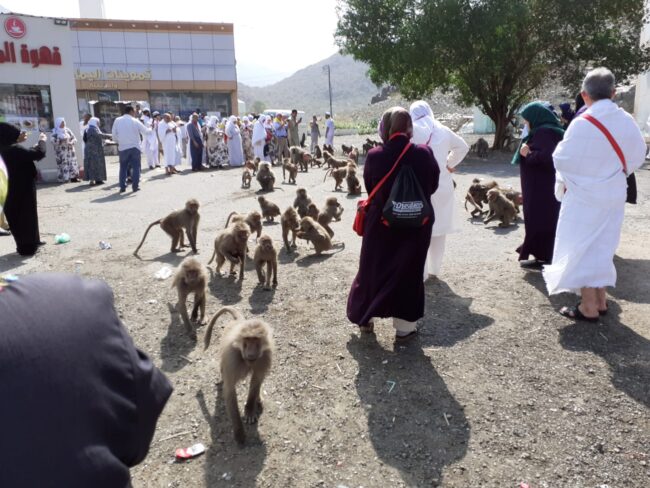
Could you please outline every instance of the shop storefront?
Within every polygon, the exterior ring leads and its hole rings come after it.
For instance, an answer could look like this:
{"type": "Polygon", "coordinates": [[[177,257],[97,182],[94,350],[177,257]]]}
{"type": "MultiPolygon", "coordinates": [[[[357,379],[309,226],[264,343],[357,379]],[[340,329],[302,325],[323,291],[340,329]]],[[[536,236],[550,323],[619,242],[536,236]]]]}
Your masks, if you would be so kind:
{"type": "Polygon", "coordinates": [[[139,101],[158,111],[170,111],[185,118],[198,108],[206,112],[219,112],[225,116],[237,112],[237,84],[233,29],[233,24],[182,23],[80,19],[70,21],[78,106],[79,114],[89,111],[90,104],[96,101],[139,101]]]}
{"type": "MultiPolygon", "coordinates": [[[[53,129],[54,117],[64,117],[79,140],[78,114],[73,72],[74,72],[69,26],[67,20],[33,17],[22,15],[0,14],[0,121],[12,123],[28,134],[27,145],[37,142],[39,131],[48,133],[53,129]]],[[[56,181],[57,172],[53,147],[48,143],[48,157],[37,165],[44,181],[56,181]]],[[[80,151],[80,143],[76,148],[80,151]]]]}

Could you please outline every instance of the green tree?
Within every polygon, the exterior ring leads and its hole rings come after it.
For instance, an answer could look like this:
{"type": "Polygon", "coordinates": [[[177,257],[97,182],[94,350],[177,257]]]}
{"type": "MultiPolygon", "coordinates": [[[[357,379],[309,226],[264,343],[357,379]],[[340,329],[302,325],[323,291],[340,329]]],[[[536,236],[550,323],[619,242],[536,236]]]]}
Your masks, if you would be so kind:
{"type": "Polygon", "coordinates": [[[336,42],[346,52],[370,65],[370,77],[375,84],[387,83],[397,86],[409,99],[431,94],[434,89],[455,89],[460,103],[478,105],[496,124],[494,148],[503,148],[507,125],[522,104],[531,99],[542,83],[550,79],[557,79],[568,89],[577,92],[581,79],[589,67],[608,66],[620,81],[650,68],[650,47],[638,44],[645,17],[644,0],[339,0],[336,42]]]}
{"type": "Polygon", "coordinates": [[[263,112],[266,108],[266,104],[262,101],[256,100],[252,105],[252,112],[256,114],[259,114],[263,112]]]}

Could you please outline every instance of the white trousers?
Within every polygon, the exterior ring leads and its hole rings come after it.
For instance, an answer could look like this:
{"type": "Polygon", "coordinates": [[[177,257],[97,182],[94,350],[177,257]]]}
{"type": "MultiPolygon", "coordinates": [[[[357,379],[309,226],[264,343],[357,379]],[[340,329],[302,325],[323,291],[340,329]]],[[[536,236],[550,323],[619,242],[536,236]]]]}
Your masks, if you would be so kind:
{"type": "Polygon", "coordinates": [[[255,157],[260,159],[260,161],[269,161],[268,157],[264,157],[264,144],[258,144],[253,146],[254,155],[255,157]]]}
{"type": "MultiPolygon", "coordinates": [[[[405,335],[416,330],[416,322],[411,322],[401,319],[397,318],[393,318],[393,326],[397,333],[401,335],[405,335]]],[[[371,323],[375,323],[377,319],[373,317],[370,321],[371,323]]]]}
{"type": "Polygon", "coordinates": [[[440,272],[445,249],[446,235],[442,235],[438,236],[432,236],[427,254],[423,276],[425,281],[430,275],[438,276],[440,272]]]}

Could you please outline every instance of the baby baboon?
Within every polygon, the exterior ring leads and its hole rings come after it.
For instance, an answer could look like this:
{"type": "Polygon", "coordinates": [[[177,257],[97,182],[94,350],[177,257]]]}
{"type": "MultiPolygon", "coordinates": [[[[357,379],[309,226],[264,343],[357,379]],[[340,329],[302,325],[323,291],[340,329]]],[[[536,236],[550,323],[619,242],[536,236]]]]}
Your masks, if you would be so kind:
{"type": "Polygon", "coordinates": [[[196,242],[198,227],[200,216],[198,212],[199,202],[195,199],[191,199],[187,201],[184,210],[174,211],[162,219],[153,222],[148,226],[140,243],[133,254],[137,256],[139,250],[143,244],[150,229],[155,225],[159,225],[172,239],[171,252],[180,252],[182,248],[187,247],[184,243],[183,228],[187,234],[188,239],[193,252],[197,254],[196,242]]]}
{"type": "Polygon", "coordinates": [[[465,201],[465,208],[467,211],[467,202],[475,208],[471,212],[472,217],[476,217],[481,215],[484,213],[483,208],[483,203],[488,203],[487,196],[488,190],[499,187],[495,180],[487,183],[483,183],[477,178],[472,180],[472,184],[468,190],[465,201]]]}
{"type": "Polygon", "coordinates": [[[253,174],[254,176],[257,172],[259,168],[261,161],[259,157],[256,157],[253,162],[255,170],[254,170],[253,174]]]}
{"type": "Polygon", "coordinates": [[[260,185],[263,191],[273,191],[275,181],[275,177],[271,168],[271,164],[267,162],[260,162],[256,178],[260,185]]]}
{"type": "Polygon", "coordinates": [[[331,239],[328,232],[317,222],[310,217],[305,217],[301,220],[300,229],[297,233],[298,238],[310,241],[314,246],[317,255],[321,254],[324,251],[331,249],[332,247],[331,239]]]}
{"type": "Polygon", "coordinates": [[[181,315],[187,331],[191,338],[196,339],[196,334],[191,324],[188,315],[186,303],[189,294],[194,292],[194,304],[191,316],[191,319],[194,323],[198,318],[200,325],[204,321],[206,301],[206,293],[207,277],[200,262],[194,258],[190,257],[185,259],[179,267],[173,279],[172,286],[176,288],[178,295],[178,302],[177,309],[181,315]]]}
{"type": "Polygon", "coordinates": [[[506,198],[502,192],[497,188],[493,188],[488,191],[487,196],[489,208],[489,212],[483,223],[488,224],[491,220],[498,219],[501,221],[498,227],[508,227],[516,217],[516,211],[512,202],[506,198]]]}
{"type": "Polygon", "coordinates": [[[257,162],[258,163],[249,160],[245,162],[245,168],[249,169],[254,177],[257,171],[257,166],[259,163],[259,158],[255,158],[257,162]]]}
{"type": "Polygon", "coordinates": [[[252,175],[251,170],[247,167],[245,167],[242,174],[242,188],[250,188],[252,179],[252,175]]]}
{"type": "Polygon", "coordinates": [[[245,222],[249,227],[252,233],[256,233],[256,238],[259,238],[262,232],[262,218],[261,214],[257,211],[252,211],[245,215],[233,212],[228,216],[227,221],[225,227],[226,229],[231,223],[240,222],[245,222]]]}
{"type": "Polygon", "coordinates": [[[217,260],[216,265],[216,269],[217,273],[221,274],[221,268],[227,259],[230,263],[230,275],[235,275],[234,266],[240,264],[239,280],[244,280],[244,270],[247,248],[247,242],[250,235],[250,228],[245,222],[235,222],[234,224],[218,233],[215,239],[214,246],[214,252],[208,264],[212,263],[216,256],[217,260]]]}
{"type": "Polygon", "coordinates": [[[262,216],[266,219],[267,222],[273,222],[275,217],[281,214],[279,207],[275,204],[269,201],[263,196],[259,196],[258,199],[262,212],[262,216]]]}
{"type": "Polygon", "coordinates": [[[330,238],[334,236],[334,233],[330,226],[331,220],[339,221],[341,220],[341,216],[343,212],[343,208],[338,201],[336,197],[329,197],[326,201],[325,207],[322,212],[320,212],[317,218],[318,223],[328,232],[330,238]]]}
{"type": "Polygon", "coordinates": [[[333,157],[331,153],[324,151],[323,156],[325,163],[328,168],[342,168],[346,167],[349,161],[346,159],[337,158],[333,157]]]}
{"type": "Polygon", "coordinates": [[[291,184],[296,184],[296,179],[298,171],[298,167],[289,160],[291,159],[284,159],[283,166],[283,180],[286,181],[286,172],[290,173],[289,174],[289,178],[288,182],[291,184]]]}
{"type": "Polygon", "coordinates": [[[314,203],[310,203],[308,206],[307,215],[305,216],[308,216],[315,220],[317,220],[320,212],[318,208],[314,203]]]}
{"type": "Polygon", "coordinates": [[[291,248],[296,248],[295,240],[296,238],[296,232],[300,226],[298,215],[297,211],[292,207],[288,207],[285,211],[281,217],[281,221],[283,241],[285,245],[287,252],[291,252],[291,248]],[[293,233],[292,234],[292,239],[291,244],[289,244],[288,237],[289,232],[293,233]]]}
{"type": "Polygon", "coordinates": [[[301,169],[301,171],[306,172],[308,171],[308,166],[312,158],[311,154],[308,151],[297,146],[293,146],[288,150],[290,151],[291,161],[296,167],[301,169]]]}
{"type": "Polygon", "coordinates": [[[523,205],[523,198],[522,193],[513,189],[506,189],[508,190],[503,190],[503,194],[512,202],[518,215],[520,212],[520,205],[523,205]]]}
{"type": "Polygon", "coordinates": [[[222,314],[227,312],[231,314],[234,320],[226,326],[223,336],[220,342],[220,367],[224,398],[227,412],[232,423],[235,440],[241,445],[245,440],[244,428],[238,405],[236,390],[237,384],[251,375],[248,397],[244,409],[244,421],[249,424],[257,422],[262,410],[262,403],[260,397],[261,386],[271,367],[274,345],[272,328],[266,323],[258,319],[245,320],[241,313],[232,307],[223,307],[212,318],[207,328],[205,338],[205,350],[209,347],[213,328],[216,321],[222,314]]]}
{"type": "Polygon", "coordinates": [[[298,188],[296,191],[296,197],[293,204],[293,207],[296,208],[301,218],[307,215],[309,205],[312,201],[308,194],[306,188],[298,188]]]}
{"type": "Polygon", "coordinates": [[[361,186],[359,180],[356,175],[356,166],[350,164],[347,168],[346,182],[348,189],[348,195],[361,195],[361,186]]]}
{"type": "Polygon", "coordinates": [[[342,185],[345,178],[347,174],[347,168],[331,168],[326,171],[324,179],[324,182],[329,174],[335,179],[335,186],[334,191],[342,190],[342,185]]]}
{"type": "Polygon", "coordinates": [[[489,146],[488,142],[484,138],[479,138],[477,142],[470,147],[471,151],[476,153],[478,157],[483,158],[487,158],[488,154],[489,146]]]}
{"type": "Polygon", "coordinates": [[[258,277],[259,283],[264,285],[264,290],[270,290],[271,274],[273,274],[273,285],[277,286],[278,283],[277,278],[277,251],[274,246],[273,239],[264,233],[259,240],[254,255],[254,262],[258,277]],[[266,263],[266,278],[263,268],[266,263]]]}

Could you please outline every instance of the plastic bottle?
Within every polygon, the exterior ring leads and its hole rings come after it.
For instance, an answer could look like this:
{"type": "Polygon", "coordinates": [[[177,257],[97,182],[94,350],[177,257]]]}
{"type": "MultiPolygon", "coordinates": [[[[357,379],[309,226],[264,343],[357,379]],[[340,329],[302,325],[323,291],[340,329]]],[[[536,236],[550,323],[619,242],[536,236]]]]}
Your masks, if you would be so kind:
{"type": "Polygon", "coordinates": [[[55,236],[55,243],[57,244],[61,244],[68,243],[70,240],[70,236],[66,233],[62,233],[55,236]]]}

